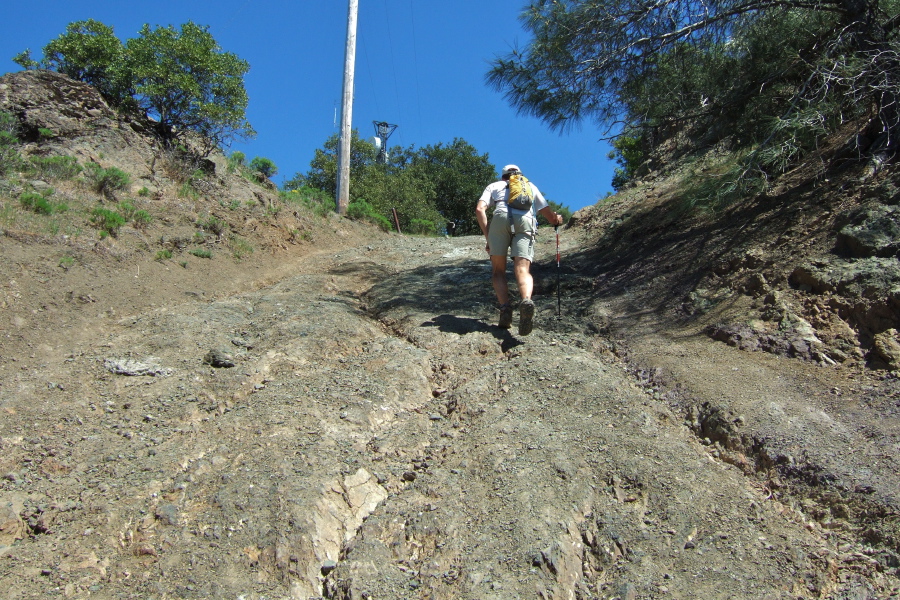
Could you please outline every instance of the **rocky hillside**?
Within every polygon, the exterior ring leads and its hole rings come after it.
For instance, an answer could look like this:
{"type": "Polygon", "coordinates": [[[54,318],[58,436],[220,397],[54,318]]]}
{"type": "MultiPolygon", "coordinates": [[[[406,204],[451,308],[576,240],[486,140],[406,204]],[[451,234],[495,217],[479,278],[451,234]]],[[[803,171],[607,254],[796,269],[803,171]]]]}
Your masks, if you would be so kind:
{"type": "Polygon", "coordinates": [[[558,269],[552,232],[538,236],[536,330],[524,338],[498,328],[482,239],[390,236],[320,211],[314,204],[281,196],[219,155],[202,162],[161,150],[141,122],[112,112],[90,88],[51,73],[31,72],[0,77],[0,108],[19,122],[20,155],[38,160],[0,180],[0,592],[3,598],[60,597],[553,599],[724,598],[900,598],[898,308],[896,206],[893,171],[788,176],[775,193],[708,215],[683,206],[688,167],[655,177],[578,214],[561,234],[562,260],[558,269]],[[84,168],[119,169],[131,176],[128,187],[102,190],[89,175],[40,170],[41,158],[69,156],[84,168]],[[97,207],[134,217],[113,232],[103,228],[97,207]],[[29,193],[46,198],[50,212],[37,211],[29,193]]]}

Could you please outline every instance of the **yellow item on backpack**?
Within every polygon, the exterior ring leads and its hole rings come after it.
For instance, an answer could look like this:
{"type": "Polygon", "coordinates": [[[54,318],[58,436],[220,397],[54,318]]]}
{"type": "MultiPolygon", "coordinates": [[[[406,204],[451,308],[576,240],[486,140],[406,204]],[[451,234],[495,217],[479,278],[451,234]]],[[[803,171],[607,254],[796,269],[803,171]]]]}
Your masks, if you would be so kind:
{"type": "Polygon", "coordinates": [[[518,210],[526,211],[530,210],[534,201],[534,196],[533,189],[528,180],[525,176],[518,172],[515,172],[510,175],[507,186],[508,192],[507,205],[511,208],[518,210]]]}

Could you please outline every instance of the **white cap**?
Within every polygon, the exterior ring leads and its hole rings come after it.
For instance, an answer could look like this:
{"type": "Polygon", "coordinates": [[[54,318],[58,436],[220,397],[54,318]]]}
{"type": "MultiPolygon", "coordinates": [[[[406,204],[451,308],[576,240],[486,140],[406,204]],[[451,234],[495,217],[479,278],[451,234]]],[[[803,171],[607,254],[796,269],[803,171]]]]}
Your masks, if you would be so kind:
{"type": "Polygon", "coordinates": [[[513,164],[509,164],[504,167],[502,171],[502,176],[504,176],[514,172],[519,172],[520,170],[518,166],[513,164]]]}

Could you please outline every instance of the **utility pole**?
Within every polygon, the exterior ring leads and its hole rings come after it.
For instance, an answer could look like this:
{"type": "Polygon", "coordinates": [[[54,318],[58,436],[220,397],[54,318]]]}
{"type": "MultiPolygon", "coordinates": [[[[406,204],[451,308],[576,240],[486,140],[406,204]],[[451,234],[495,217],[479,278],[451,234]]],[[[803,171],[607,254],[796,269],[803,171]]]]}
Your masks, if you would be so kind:
{"type": "Polygon", "coordinates": [[[341,115],[341,126],[339,146],[339,159],[336,192],[336,207],[338,214],[342,215],[346,214],[349,202],[349,180],[351,145],[351,132],[355,58],[358,5],[358,0],[349,0],[343,84],[343,91],[341,115]]]}
{"type": "Polygon", "coordinates": [[[379,163],[385,163],[387,158],[387,141],[390,136],[399,125],[390,124],[386,122],[382,122],[372,121],[375,127],[376,135],[380,140],[381,142],[377,159],[379,163]]]}

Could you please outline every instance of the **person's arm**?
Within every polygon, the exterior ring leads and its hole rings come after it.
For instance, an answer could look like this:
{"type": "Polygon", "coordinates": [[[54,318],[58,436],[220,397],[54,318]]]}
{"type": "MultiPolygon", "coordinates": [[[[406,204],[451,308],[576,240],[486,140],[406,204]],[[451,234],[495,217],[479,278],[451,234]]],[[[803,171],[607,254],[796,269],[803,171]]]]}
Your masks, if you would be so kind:
{"type": "Polygon", "coordinates": [[[558,226],[563,224],[563,218],[561,214],[556,213],[552,210],[550,206],[546,206],[538,211],[551,225],[558,226]]]}
{"type": "Polygon", "coordinates": [[[486,212],[487,210],[487,205],[483,202],[479,201],[476,206],[476,219],[486,239],[486,250],[490,253],[489,244],[487,241],[488,237],[488,220],[486,212]]]}
{"type": "Polygon", "coordinates": [[[536,211],[545,218],[551,225],[558,226],[563,224],[563,219],[561,215],[556,213],[550,208],[549,204],[535,184],[533,182],[529,182],[534,193],[536,206],[543,206],[536,211]]]}

